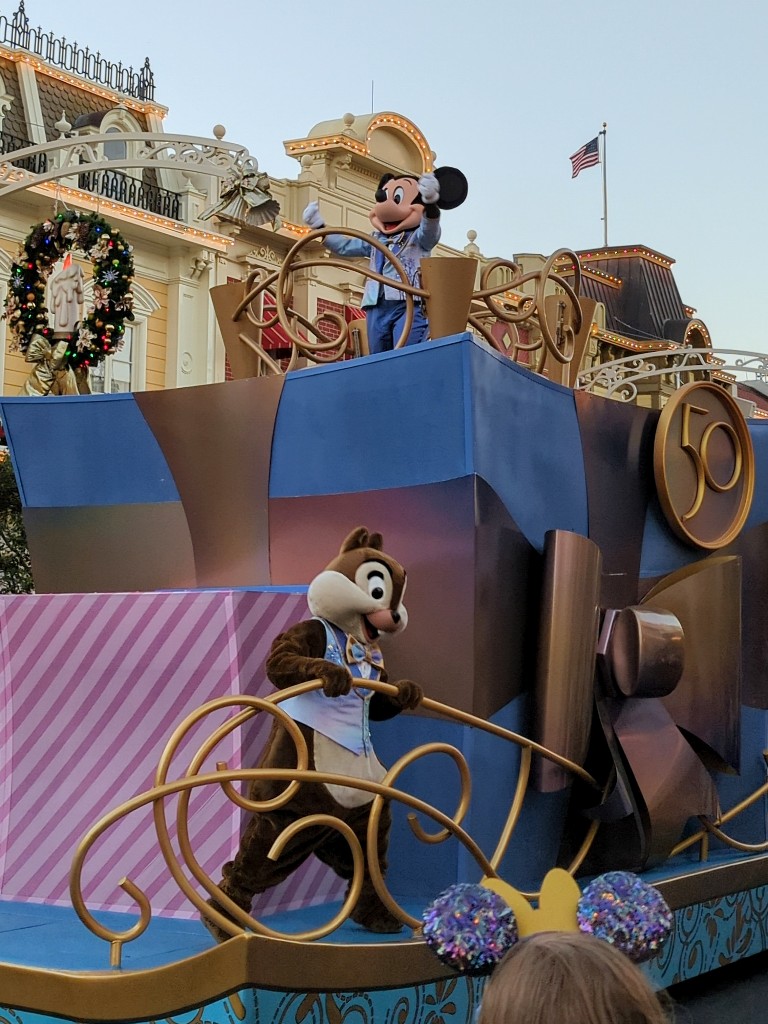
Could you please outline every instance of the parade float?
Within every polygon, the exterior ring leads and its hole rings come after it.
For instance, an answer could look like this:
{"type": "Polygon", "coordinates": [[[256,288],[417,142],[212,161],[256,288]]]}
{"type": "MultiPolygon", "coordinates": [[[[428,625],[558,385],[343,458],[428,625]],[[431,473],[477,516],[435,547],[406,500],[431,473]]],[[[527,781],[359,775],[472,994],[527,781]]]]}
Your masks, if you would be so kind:
{"type": "MultiPolygon", "coordinates": [[[[423,938],[424,911],[453,886],[484,880],[512,885],[534,907],[551,869],[559,866],[581,886],[608,870],[635,872],[660,892],[675,915],[672,935],[646,969],[659,986],[690,978],[766,948],[763,909],[768,897],[766,806],[765,560],[768,555],[767,423],[747,418],[712,351],[671,341],[643,357],[645,375],[672,381],[662,410],[610,398],[621,376],[615,366],[580,377],[579,362],[594,328],[578,255],[561,249],[534,272],[501,260],[478,275],[472,259],[425,259],[417,284],[389,252],[406,305],[394,350],[352,359],[351,326],[340,318],[332,341],[292,304],[294,275],[318,266],[346,266],[312,247],[333,232],[386,250],[364,233],[321,226],[298,241],[280,268],[214,289],[212,298],[236,380],[156,392],[2,398],[0,411],[21,495],[37,593],[2,597],[2,751],[0,997],[8,1021],[392,1022],[471,1021],[486,975],[445,964],[423,938]],[[264,666],[273,638],[307,616],[307,590],[349,531],[362,524],[379,532],[408,574],[409,629],[385,652],[390,679],[414,679],[425,693],[417,708],[371,726],[385,775],[366,779],[320,770],[295,731],[295,767],[256,767],[274,719],[292,728],[280,704],[321,686],[313,680],[275,691],[264,666]],[[296,835],[319,826],[339,832],[354,865],[348,887],[315,857],[218,925],[233,937],[216,945],[200,919],[252,813],[265,810],[246,795],[254,781],[285,785],[274,806],[312,782],[364,793],[371,806],[367,848],[343,823],[307,814],[269,852],[276,861],[296,835]],[[365,874],[401,932],[368,932],[351,917],[365,874]],[[425,301],[432,340],[406,347],[416,301],[425,301]],[[385,873],[372,841],[386,805],[394,814],[385,873]],[[278,324],[291,345],[287,363],[270,355],[261,338],[278,324]]],[[[96,275],[114,238],[107,224],[64,211],[43,226],[13,271],[43,325],[38,285],[51,266],[36,251],[47,239],[63,251],[87,240],[96,275]]],[[[131,304],[124,295],[88,312],[86,337],[72,331],[63,337],[62,366],[107,356],[131,304]]],[[[366,678],[365,689],[392,698],[393,684],[366,678]]]]}

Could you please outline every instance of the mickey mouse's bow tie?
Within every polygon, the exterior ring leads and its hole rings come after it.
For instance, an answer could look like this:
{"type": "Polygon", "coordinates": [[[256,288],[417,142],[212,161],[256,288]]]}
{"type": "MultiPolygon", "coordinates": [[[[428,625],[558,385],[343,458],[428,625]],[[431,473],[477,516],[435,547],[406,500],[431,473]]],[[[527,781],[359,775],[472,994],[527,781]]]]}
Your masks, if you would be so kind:
{"type": "Polygon", "coordinates": [[[348,636],[346,647],[346,659],[349,664],[357,664],[366,662],[378,668],[383,667],[383,658],[379,646],[375,643],[371,643],[365,644],[351,636],[348,636]]]}

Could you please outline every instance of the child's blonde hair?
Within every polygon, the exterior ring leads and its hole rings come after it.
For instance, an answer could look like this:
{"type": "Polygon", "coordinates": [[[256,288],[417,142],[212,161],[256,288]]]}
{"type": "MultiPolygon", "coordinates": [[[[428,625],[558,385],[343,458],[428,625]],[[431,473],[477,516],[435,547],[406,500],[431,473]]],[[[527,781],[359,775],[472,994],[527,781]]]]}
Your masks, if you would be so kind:
{"type": "Polygon", "coordinates": [[[623,954],[604,941],[584,933],[552,932],[532,935],[513,946],[496,968],[483,996],[477,1024],[669,1024],[670,1016],[640,969],[623,954]]]}

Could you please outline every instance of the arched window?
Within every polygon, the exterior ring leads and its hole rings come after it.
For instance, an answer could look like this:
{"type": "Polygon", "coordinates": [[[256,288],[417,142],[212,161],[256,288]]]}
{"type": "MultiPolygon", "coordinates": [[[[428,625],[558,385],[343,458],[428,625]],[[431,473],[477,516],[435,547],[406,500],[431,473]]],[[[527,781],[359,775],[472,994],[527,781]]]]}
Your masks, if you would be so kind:
{"type": "MultiPolygon", "coordinates": [[[[100,132],[114,137],[114,141],[111,140],[103,144],[103,154],[106,160],[121,161],[134,156],[138,153],[138,143],[128,143],[120,138],[120,134],[144,131],[142,127],[127,109],[119,105],[105,112],[98,129],[100,132]]],[[[135,179],[140,183],[142,176],[142,169],[127,167],[111,173],[118,174],[135,179]]]]}
{"type": "MultiPolygon", "coordinates": [[[[101,174],[102,186],[100,190],[102,194],[109,195],[115,198],[122,198],[122,194],[125,190],[124,182],[131,168],[122,168],[114,171],[104,170],[101,174]]],[[[103,147],[104,159],[118,161],[125,160],[128,154],[126,142],[120,138],[121,131],[118,127],[112,126],[107,128],[105,133],[116,136],[114,141],[104,142],[103,147]]]]}
{"type": "MultiPolygon", "coordinates": [[[[134,282],[132,289],[134,296],[133,312],[134,320],[125,322],[124,346],[119,351],[91,370],[89,377],[92,392],[109,394],[144,390],[146,386],[146,377],[148,326],[149,317],[160,307],[158,303],[147,289],[134,282]]],[[[92,301],[92,282],[85,287],[86,304],[92,301]]]]}
{"type": "MultiPolygon", "coordinates": [[[[102,144],[102,156],[108,161],[122,162],[138,155],[138,143],[125,141],[120,135],[144,131],[142,126],[125,107],[119,105],[106,111],[88,113],[76,119],[73,126],[78,136],[85,137],[92,135],[104,134],[112,137],[102,144]]],[[[79,186],[89,191],[97,191],[106,196],[135,205],[135,195],[125,193],[137,191],[142,182],[142,169],[135,167],[123,167],[96,173],[89,172],[86,164],[80,177],[79,186]]]]}
{"type": "Polygon", "coordinates": [[[106,129],[106,134],[111,134],[116,136],[114,141],[105,142],[103,147],[104,151],[104,157],[108,160],[125,160],[127,156],[127,146],[126,142],[120,139],[121,129],[112,125],[106,129]]]}

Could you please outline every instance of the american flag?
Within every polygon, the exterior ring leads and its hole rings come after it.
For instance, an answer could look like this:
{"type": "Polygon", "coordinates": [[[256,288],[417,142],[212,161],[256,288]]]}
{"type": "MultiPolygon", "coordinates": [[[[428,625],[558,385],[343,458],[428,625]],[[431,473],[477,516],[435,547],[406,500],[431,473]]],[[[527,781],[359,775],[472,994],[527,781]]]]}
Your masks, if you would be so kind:
{"type": "Polygon", "coordinates": [[[570,157],[572,164],[572,178],[575,178],[580,172],[583,169],[600,163],[598,137],[596,137],[584,145],[570,157]]]}

